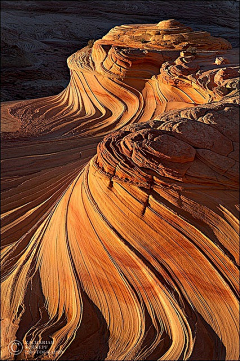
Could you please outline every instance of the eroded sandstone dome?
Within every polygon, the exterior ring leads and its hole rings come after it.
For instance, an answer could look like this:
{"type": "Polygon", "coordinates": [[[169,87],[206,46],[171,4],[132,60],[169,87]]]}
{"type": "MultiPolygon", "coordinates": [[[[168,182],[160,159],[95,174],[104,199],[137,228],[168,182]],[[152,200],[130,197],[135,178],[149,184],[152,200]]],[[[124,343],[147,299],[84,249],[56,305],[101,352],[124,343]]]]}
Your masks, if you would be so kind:
{"type": "Polygon", "coordinates": [[[103,37],[104,40],[108,40],[114,42],[119,42],[144,48],[148,49],[154,47],[157,49],[183,49],[190,46],[195,47],[198,49],[213,50],[230,49],[232,48],[230,43],[224,39],[213,37],[207,32],[203,31],[194,31],[190,28],[173,19],[162,21],[157,24],[152,24],[126,25],[118,26],[110,30],[108,34],[103,37]]]}
{"type": "Polygon", "coordinates": [[[195,31],[171,18],[158,24],[117,26],[101,39],[71,55],[68,60],[71,78],[68,87],[58,95],[38,99],[2,103],[2,299],[2,359],[10,359],[9,342],[16,339],[24,344],[20,358],[35,359],[39,358],[37,342],[53,340],[41,359],[74,359],[135,360],[139,359],[164,360],[234,360],[239,356],[238,337],[238,268],[239,157],[239,76],[237,51],[224,39],[211,37],[207,32],[195,31]],[[26,345],[33,345],[35,350],[31,356],[26,345]]]}

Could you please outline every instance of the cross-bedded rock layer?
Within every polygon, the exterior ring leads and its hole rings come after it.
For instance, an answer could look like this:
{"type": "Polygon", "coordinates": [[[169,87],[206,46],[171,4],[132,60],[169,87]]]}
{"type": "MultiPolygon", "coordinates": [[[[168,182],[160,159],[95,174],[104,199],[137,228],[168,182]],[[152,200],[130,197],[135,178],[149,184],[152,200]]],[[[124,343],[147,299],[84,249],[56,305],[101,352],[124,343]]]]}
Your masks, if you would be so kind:
{"type": "Polygon", "coordinates": [[[151,359],[170,360],[223,359],[232,360],[238,358],[238,305],[237,301],[238,227],[238,146],[239,108],[237,55],[228,42],[203,32],[195,32],[172,19],[153,25],[117,26],[103,38],[95,42],[92,48],[85,47],[67,59],[71,77],[68,87],[58,96],[2,104],[2,134],[3,138],[2,181],[2,299],[3,338],[2,359],[10,358],[8,343],[16,338],[25,344],[21,356],[29,359],[38,358],[38,348],[31,356],[25,345],[39,341],[54,341],[41,359],[93,359],[120,360],[151,359]]]}
{"type": "Polygon", "coordinates": [[[181,50],[190,46],[195,46],[200,49],[212,50],[219,49],[231,49],[231,44],[227,41],[221,38],[212,37],[209,33],[202,31],[195,32],[190,28],[173,19],[170,20],[162,21],[157,24],[135,25],[124,25],[113,28],[108,34],[102,38],[114,42],[125,44],[132,44],[138,47],[141,42],[143,47],[145,48],[168,49],[174,49],[181,50]]]}

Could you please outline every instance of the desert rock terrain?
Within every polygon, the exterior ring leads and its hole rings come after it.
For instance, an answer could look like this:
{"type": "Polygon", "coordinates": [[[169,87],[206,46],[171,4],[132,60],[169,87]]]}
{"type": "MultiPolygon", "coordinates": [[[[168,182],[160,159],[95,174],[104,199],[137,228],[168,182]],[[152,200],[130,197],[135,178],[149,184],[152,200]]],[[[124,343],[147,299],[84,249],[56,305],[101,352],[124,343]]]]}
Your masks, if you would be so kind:
{"type": "Polygon", "coordinates": [[[85,46],[68,57],[67,62],[70,74],[69,84],[59,94],[26,100],[13,100],[2,103],[1,113],[2,127],[2,310],[2,359],[11,359],[8,345],[11,340],[20,340],[25,346],[16,359],[38,359],[38,348],[30,355],[25,345],[45,341],[52,341],[47,351],[40,358],[44,360],[238,360],[239,308],[238,302],[239,216],[239,77],[238,50],[226,39],[214,36],[207,31],[195,30],[186,22],[182,23],[174,19],[166,19],[153,23],[119,24],[89,46],[85,46]]]}
{"type": "Polygon", "coordinates": [[[143,23],[147,24],[156,23],[162,20],[174,18],[196,30],[204,30],[215,36],[222,37],[230,42],[234,49],[239,46],[239,1],[216,1],[210,0],[206,1],[196,0],[192,1],[172,0],[116,0],[58,1],[8,1],[2,0],[1,5],[1,101],[21,100],[58,94],[67,86],[69,79],[69,71],[65,59],[78,50],[86,46],[89,40],[102,38],[109,30],[118,25],[143,23]]]}

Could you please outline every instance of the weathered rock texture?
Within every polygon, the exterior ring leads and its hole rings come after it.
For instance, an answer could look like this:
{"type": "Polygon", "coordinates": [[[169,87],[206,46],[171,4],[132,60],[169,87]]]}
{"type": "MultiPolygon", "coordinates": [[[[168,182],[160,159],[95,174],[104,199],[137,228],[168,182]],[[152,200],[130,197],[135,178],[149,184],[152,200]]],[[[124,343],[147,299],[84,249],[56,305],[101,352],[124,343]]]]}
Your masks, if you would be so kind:
{"type": "MultiPolygon", "coordinates": [[[[2,359],[10,359],[8,343],[16,338],[22,342],[55,341],[41,359],[84,360],[100,359],[113,360],[236,360],[239,354],[238,339],[239,312],[237,299],[238,281],[238,180],[239,74],[237,64],[237,51],[224,39],[211,37],[207,32],[195,32],[173,19],[149,25],[125,25],[115,28],[91,47],[86,47],[67,58],[71,76],[69,86],[58,95],[26,101],[2,103],[2,128],[3,148],[2,171],[2,321],[2,359]]],[[[38,350],[31,356],[25,346],[19,358],[33,359],[38,357],[38,350]]]]}
{"type": "Polygon", "coordinates": [[[69,73],[65,59],[70,55],[86,45],[89,39],[98,39],[107,33],[112,28],[117,25],[139,23],[157,23],[162,20],[173,18],[191,27],[196,31],[204,30],[215,36],[220,36],[230,41],[233,47],[239,46],[239,1],[211,0],[207,1],[197,0],[192,1],[172,0],[163,1],[159,0],[98,0],[76,1],[21,1],[1,1],[1,93],[2,101],[27,99],[57,94],[68,85],[69,73]]]}

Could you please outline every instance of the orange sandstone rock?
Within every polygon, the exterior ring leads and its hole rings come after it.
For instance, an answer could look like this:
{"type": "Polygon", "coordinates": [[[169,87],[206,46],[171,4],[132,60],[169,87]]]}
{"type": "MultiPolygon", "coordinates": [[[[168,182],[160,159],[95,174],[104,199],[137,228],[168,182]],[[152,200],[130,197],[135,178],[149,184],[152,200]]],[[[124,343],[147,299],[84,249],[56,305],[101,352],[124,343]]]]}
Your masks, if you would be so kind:
{"type": "Polygon", "coordinates": [[[143,47],[147,49],[152,47],[162,49],[175,49],[180,50],[185,48],[193,47],[199,49],[212,50],[231,49],[231,44],[227,41],[221,38],[214,38],[209,33],[202,31],[198,31],[194,32],[191,28],[183,25],[179,22],[173,19],[159,22],[158,24],[134,25],[126,25],[118,26],[110,30],[108,34],[103,37],[103,39],[116,43],[129,44],[129,46],[134,45],[134,47],[143,47]]]}
{"type": "Polygon", "coordinates": [[[239,128],[239,73],[237,69],[236,51],[224,39],[214,38],[204,32],[196,32],[174,20],[167,20],[154,25],[124,25],[113,29],[102,39],[95,42],[92,48],[86,47],[68,58],[71,77],[68,87],[58,95],[38,99],[2,104],[2,290],[2,359],[12,358],[7,344],[15,338],[23,343],[23,350],[18,357],[22,359],[37,359],[39,349],[31,356],[25,344],[33,345],[39,342],[53,340],[41,359],[76,359],[133,360],[137,359],[166,360],[234,360],[239,356],[238,337],[238,250],[239,128]]]}

